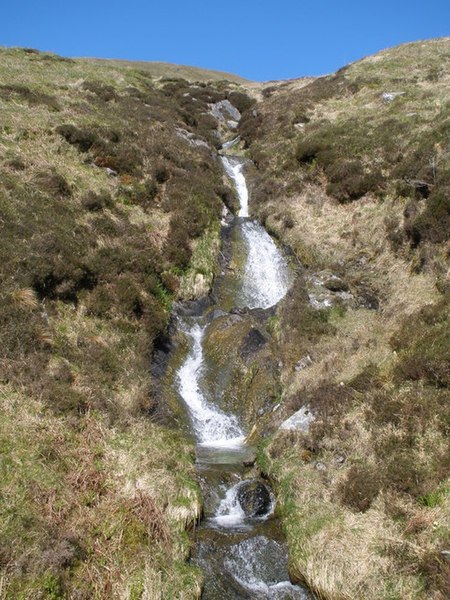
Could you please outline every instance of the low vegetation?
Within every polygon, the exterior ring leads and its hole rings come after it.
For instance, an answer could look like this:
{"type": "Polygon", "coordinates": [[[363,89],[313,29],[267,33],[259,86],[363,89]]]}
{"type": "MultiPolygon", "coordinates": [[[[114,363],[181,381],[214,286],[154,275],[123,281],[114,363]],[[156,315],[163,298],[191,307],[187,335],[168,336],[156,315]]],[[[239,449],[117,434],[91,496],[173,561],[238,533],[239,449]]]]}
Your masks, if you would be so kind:
{"type": "Polygon", "coordinates": [[[0,225],[2,240],[0,251],[0,342],[2,349],[0,368],[2,481],[0,543],[0,595],[5,598],[195,598],[199,595],[201,575],[185,562],[190,550],[186,532],[200,515],[199,495],[193,476],[192,446],[178,432],[176,421],[148,370],[154,348],[164,337],[174,299],[203,295],[212,283],[223,197],[230,196],[215,149],[218,143],[217,122],[209,115],[209,104],[235,94],[237,104],[243,102],[238,85],[226,82],[192,84],[182,79],[164,80],[138,65],[96,61],[75,61],[28,49],[2,49],[1,54],[0,125],[0,225]]]}
{"type": "Polygon", "coordinates": [[[442,600],[450,594],[449,529],[450,503],[448,433],[449,413],[450,315],[448,274],[450,196],[447,177],[450,171],[448,69],[449,39],[402,46],[365,59],[324,78],[275,84],[264,91],[255,112],[244,113],[241,135],[257,167],[252,186],[255,213],[280,240],[290,246],[303,267],[303,275],[281,305],[273,329],[281,355],[284,403],[266,427],[272,427],[273,435],[262,443],[259,463],[273,480],[279,495],[279,507],[290,546],[290,568],[293,578],[304,581],[323,599],[442,600]],[[332,273],[341,285],[327,289],[329,305],[312,307],[308,297],[321,273],[332,273]],[[311,411],[314,419],[307,432],[278,430],[280,422],[302,407],[311,411]]]}

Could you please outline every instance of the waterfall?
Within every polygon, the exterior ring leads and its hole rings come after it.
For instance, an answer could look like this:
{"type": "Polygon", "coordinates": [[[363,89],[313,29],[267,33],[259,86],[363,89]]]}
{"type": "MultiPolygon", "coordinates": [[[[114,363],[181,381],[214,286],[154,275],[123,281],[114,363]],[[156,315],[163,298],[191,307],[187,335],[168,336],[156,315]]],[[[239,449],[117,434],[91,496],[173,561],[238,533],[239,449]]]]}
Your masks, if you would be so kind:
{"type": "MultiPolygon", "coordinates": [[[[179,328],[187,335],[189,350],[183,362],[176,372],[175,379],[178,391],[187,408],[200,451],[197,451],[197,468],[203,488],[216,502],[202,526],[207,536],[219,536],[234,532],[245,537],[236,543],[226,538],[215,548],[214,543],[198,543],[196,561],[205,571],[205,589],[202,597],[206,600],[238,600],[246,598],[285,600],[305,600],[311,597],[304,588],[291,584],[287,571],[287,552],[285,544],[271,538],[270,520],[273,519],[274,498],[266,483],[241,477],[242,465],[248,450],[243,426],[236,415],[225,412],[219,405],[219,398],[214,398],[205,382],[207,367],[204,354],[204,336],[208,323],[205,317],[184,317],[179,328]],[[261,496],[253,496],[254,505],[242,505],[249,497],[243,487],[257,483],[261,496]]],[[[222,156],[224,169],[234,183],[240,202],[238,216],[233,225],[243,248],[244,264],[240,279],[233,288],[232,300],[235,307],[260,308],[266,309],[277,304],[286,295],[291,283],[291,275],[285,258],[276,244],[263,227],[249,218],[249,197],[244,171],[244,162],[238,158],[222,156]]]]}

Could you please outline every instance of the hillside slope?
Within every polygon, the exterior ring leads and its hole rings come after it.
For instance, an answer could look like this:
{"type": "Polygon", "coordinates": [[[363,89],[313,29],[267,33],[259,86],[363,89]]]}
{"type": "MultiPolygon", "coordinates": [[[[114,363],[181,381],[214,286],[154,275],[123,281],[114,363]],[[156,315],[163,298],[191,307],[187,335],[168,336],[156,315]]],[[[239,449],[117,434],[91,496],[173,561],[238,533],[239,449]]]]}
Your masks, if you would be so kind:
{"type": "Polygon", "coordinates": [[[184,65],[178,65],[164,62],[150,61],[135,61],[108,59],[85,58],[76,60],[97,64],[99,66],[111,65],[109,66],[127,67],[144,71],[154,78],[162,77],[163,78],[178,78],[193,82],[225,81],[244,85],[248,82],[246,79],[237,75],[219,71],[184,65]]]}
{"type": "Polygon", "coordinates": [[[450,596],[449,539],[450,493],[449,481],[450,339],[449,256],[450,222],[450,39],[404,45],[364,59],[322,79],[274,83],[262,89],[258,109],[246,113],[241,121],[242,151],[254,160],[256,168],[252,175],[254,214],[293,252],[301,265],[299,280],[283,302],[272,325],[282,363],[283,402],[260,421],[260,433],[274,432],[263,441],[260,463],[276,484],[291,552],[291,573],[325,599],[442,599],[450,596]],[[278,426],[297,411],[298,422],[278,426]]]}
{"type": "Polygon", "coordinates": [[[232,207],[233,195],[226,185],[217,152],[220,124],[210,113],[211,104],[227,98],[239,105],[245,98],[231,82],[191,84],[181,79],[155,79],[144,69],[113,63],[71,60],[33,50],[0,50],[0,347],[0,430],[1,466],[0,528],[1,594],[5,598],[194,598],[199,594],[200,574],[184,563],[190,549],[186,530],[199,516],[200,500],[193,474],[193,448],[183,435],[176,406],[169,406],[149,368],[153,350],[163,345],[173,302],[207,293],[213,277],[224,200],[232,207]]]}

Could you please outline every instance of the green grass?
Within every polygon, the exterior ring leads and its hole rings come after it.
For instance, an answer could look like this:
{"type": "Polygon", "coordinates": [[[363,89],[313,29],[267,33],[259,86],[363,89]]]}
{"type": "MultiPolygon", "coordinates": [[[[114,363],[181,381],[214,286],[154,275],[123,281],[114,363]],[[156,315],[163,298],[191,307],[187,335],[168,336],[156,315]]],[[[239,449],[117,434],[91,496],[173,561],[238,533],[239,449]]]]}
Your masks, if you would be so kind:
{"type": "Polygon", "coordinates": [[[0,220],[2,224],[0,314],[2,416],[1,423],[2,477],[0,546],[2,592],[5,598],[60,598],[79,593],[84,597],[143,596],[185,599],[199,597],[199,571],[185,564],[191,543],[185,532],[199,516],[199,494],[194,479],[192,446],[182,435],[166,426],[178,419],[178,412],[149,371],[154,343],[166,330],[173,301],[182,298],[181,288],[193,298],[208,292],[213,280],[223,196],[228,192],[223,183],[223,169],[215,154],[217,123],[208,117],[209,103],[225,98],[240,87],[221,74],[192,69],[113,61],[73,60],[25,49],[0,49],[0,166],[0,220]],[[191,145],[177,135],[177,129],[187,130],[210,147],[191,145]],[[192,285],[198,273],[203,277],[202,286],[192,285]],[[179,76],[201,80],[196,86],[179,76]]]}

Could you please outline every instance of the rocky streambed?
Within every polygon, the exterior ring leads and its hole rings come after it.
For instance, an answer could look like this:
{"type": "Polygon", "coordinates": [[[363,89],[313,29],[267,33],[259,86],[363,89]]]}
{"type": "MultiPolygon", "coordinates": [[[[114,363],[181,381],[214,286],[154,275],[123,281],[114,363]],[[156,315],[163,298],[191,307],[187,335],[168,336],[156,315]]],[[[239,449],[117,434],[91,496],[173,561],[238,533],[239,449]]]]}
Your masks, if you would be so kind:
{"type": "Polygon", "coordinates": [[[267,325],[276,305],[285,296],[293,278],[285,257],[263,227],[248,218],[249,201],[243,161],[237,157],[223,156],[224,168],[235,185],[240,202],[239,214],[225,225],[230,247],[229,259],[216,283],[213,295],[215,305],[203,306],[177,317],[179,333],[183,335],[187,350],[181,362],[172,370],[172,384],[181,404],[185,407],[190,429],[197,443],[196,466],[203,499],[203,518],[195,533],[195,548],[192,559],[204,572],[204,586],[202,598],[213,600],[235,600],[247,598],[274,599],[310,599],[307,591],[289,581],[287,549],[278,519],[275,515],[276,499],[268,483],[261,478],[255,466],[256,450],[248,440],[251,427],[258,416],[273,408],[278,392],[277,366],[267,325]]]}

